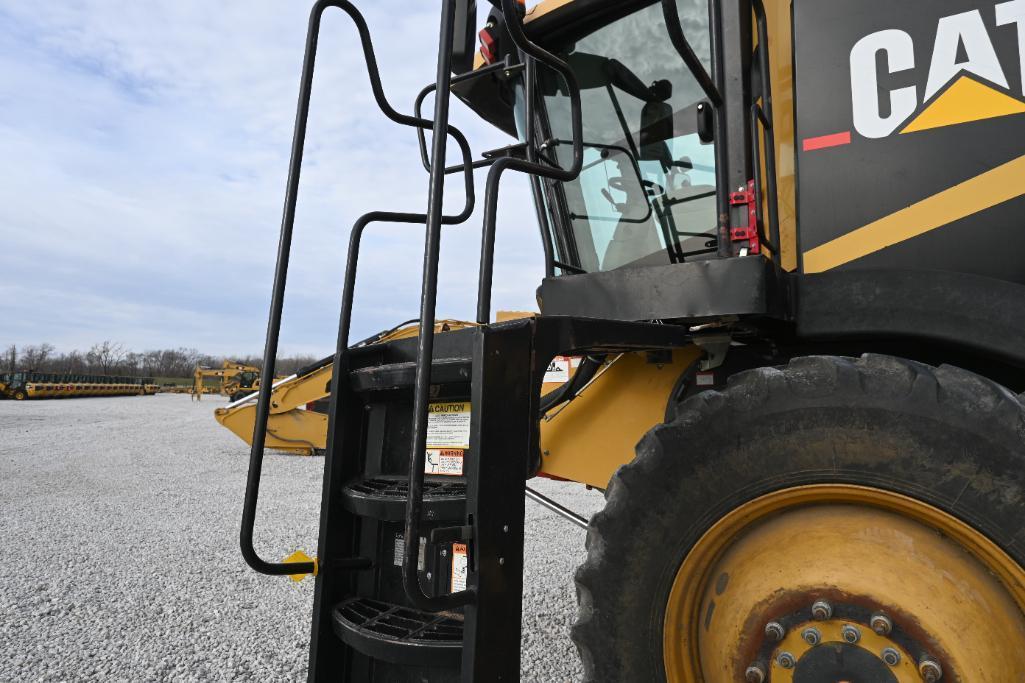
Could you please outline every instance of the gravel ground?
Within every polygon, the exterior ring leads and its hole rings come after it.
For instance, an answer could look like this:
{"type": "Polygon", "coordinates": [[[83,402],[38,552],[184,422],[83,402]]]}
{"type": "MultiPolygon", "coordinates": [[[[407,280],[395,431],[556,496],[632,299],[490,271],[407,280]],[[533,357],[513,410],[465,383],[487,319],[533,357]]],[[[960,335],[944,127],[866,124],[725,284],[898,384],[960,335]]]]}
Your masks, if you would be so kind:
{"type": "MultiPolygon", "coordinates": [[[[184,394],[151,397],[92,398],[57,401],[0,401],[0,572],[0,681],[228,680],[299,681],[305,678],[313,582],[259,576],[244,565],[237,544],[248,448],[214,421],[211,410],[226,399],[212,396],[197,404],[184,394]]],[[[576,612],[572,573],[584,556],[584,532],[528,500],[522,656],[524,681],[578,681],[581,665],[567,633],[576,612]]],[[[257,549],[267,558],[282,556],[296,547],[314,550],[323,459],[267,455],[257,528],[257,549]]],[[[536,488],[588,516],[601,507],[602,496],[577,486],[538,480],[536,488]]]]}

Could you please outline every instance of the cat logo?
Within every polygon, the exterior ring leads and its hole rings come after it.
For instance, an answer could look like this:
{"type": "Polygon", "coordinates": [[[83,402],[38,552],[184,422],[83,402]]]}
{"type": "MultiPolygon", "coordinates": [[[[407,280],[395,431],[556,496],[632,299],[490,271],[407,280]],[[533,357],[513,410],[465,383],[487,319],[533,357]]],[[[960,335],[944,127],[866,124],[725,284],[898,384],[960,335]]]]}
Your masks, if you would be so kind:
{"type": "MultiPolygon", "coordinates": [[[[857,41],[849,53],[853,129],[863,138],[878,139],[1025,112],[1025,51],[1025,0],[1011,0],[997,4],[985,13],[977,9],[940,18],[936,26],[929,65],[917,64],[913,36],[900,28],[873,32],[857,41]],[[1003,31],[1017,35],[1017,55],[999,56],[992,37],[1003,31]],[[1019,77],[1013,90],[1008,78],[1009,74],[1019,77]],[[893,82],[911,84],[888,87],[893,82]]],[[[851,143],[851,134],[846,132],[804,140],[804,152],[851,143]]]]}

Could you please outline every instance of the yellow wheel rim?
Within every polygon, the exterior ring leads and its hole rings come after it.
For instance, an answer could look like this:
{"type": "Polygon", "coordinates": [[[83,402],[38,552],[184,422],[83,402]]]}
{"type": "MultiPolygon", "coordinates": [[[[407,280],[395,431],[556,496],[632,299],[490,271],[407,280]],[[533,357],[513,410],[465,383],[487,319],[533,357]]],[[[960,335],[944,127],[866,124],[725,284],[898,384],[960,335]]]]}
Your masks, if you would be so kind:
{"type": "Polygon", "coordinates": [[[759,668],[766,683],[835,682],[846,679],[815,677],[824,660],[864,661],[871,670],[885,670],[890,681],[960,681],[964,683],[1004,683],[1025,679],[1025,570],[981,533],[943,511],[906,496],[867,487],[843,485],[800,486],[766,495],[740,506],[719,520],[693,547],[676,572],[665,610],[663,653],[667,681],[685,683],[730,683],[759,680],[759,668]],[[765,630],[770,621],[782,625],[783,633],[765,630]],[[881,613],[893,625],[890,631],[878,619],[881,613]],[[825,605],[812,614],[816,600],[825,605]]]}

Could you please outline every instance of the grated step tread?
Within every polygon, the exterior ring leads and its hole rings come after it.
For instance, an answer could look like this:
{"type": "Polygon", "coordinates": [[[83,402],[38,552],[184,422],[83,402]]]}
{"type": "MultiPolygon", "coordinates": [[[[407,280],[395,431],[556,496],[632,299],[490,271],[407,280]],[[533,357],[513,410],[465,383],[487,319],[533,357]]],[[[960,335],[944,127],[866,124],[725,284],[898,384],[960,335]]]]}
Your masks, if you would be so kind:
{"type": "Polygon", "coordinates": [[[463,631],[462,615],[449,612],[436,614],[368,598],[354,597],[345,600],[336,606],[332,614],[334,631],[345,643],[367,656],[399,664],[427,666],[457,666],[461,658],[463,631]]]}
{"type": "MultiPolygon", "coordinates": [[[[346,508],[358,515],[392,521],[404,519],[406,502],[408,497],[408,479],[400,477],[375,477],[353,481],[344,487],[342,494],[346,508]]],[[[466,484],[463,478],[451,481],[435,479],[424,480],[423,514],[425,520],[461,520],[465,508],[466,494],[466,484]]]]}

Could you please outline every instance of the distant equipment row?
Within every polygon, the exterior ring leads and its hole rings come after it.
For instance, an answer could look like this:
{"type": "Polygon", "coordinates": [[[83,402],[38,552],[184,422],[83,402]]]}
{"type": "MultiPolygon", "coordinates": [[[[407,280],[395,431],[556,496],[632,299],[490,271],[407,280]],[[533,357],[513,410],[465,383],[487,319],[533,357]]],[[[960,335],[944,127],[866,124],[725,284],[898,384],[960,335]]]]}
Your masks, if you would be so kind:
{"type": "Polygon", "coordinates": [[[152,395],[157,393],[158,387],[153,378],[138,378],[134,377],[79,374],[54,374],[30,372],[0,373],[0,398],[19,400],[47,398],[66,398],[100,396],[152,395]]]}

